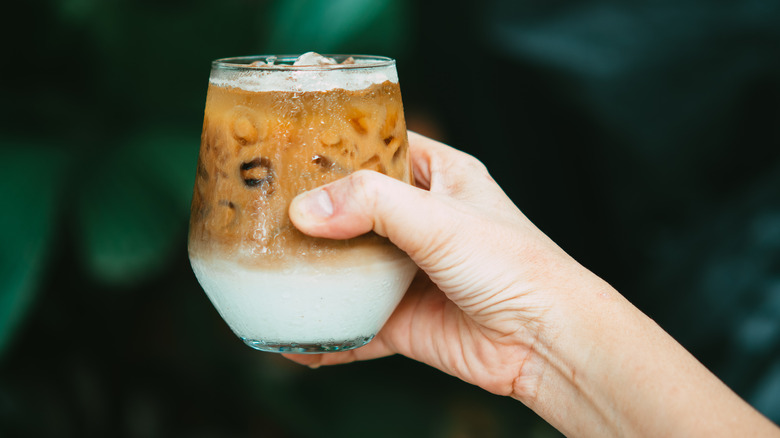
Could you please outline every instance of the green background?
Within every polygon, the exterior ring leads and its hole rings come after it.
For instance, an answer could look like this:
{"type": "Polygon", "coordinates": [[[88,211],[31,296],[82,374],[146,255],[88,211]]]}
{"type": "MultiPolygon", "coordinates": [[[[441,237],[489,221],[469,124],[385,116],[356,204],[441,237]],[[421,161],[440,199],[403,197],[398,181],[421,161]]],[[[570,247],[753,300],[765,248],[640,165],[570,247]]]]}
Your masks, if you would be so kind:
{"type": "Polygon", "coordinates": [[[775,421],[780,421],[780,3],[771,0],[581,1],[487,0],[470,4],[377,0],[205,1],[43,0],[14,3],[0,32],[3,50],[0,138],[0,436],[81,437],[407,436],[438,437],[557,436],[556,432],[519,403],[494,396],[401,356],[314,371],[245,347],[222,322],[193,277],[186,255],[186,232],[210,61],[218,57],[306,51],[379,54],[396,57],[409,127],[478,156],[521,209],[569,253],[611,283],[670,332],[741,395],[775,421]]]}

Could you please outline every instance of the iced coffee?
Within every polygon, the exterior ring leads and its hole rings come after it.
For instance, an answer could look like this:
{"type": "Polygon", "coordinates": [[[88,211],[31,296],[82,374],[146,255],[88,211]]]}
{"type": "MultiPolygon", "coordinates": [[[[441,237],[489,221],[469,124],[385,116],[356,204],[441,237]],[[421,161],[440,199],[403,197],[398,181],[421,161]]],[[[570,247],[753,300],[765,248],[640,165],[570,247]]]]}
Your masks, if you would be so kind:
{"type": "Polygon", "coordinates": [[[346,56],[324,57],[310,52],[299,57],[255,57],[223,59],[212,63],[191,213],[189,251],[192,268],[212,303],[237,336],[254,349],[279,352],[320,352],[345,350],[367,344],[384,324],[404,294],[417,269],[408,257],[384,238],[371,233],[346,241],[307,237],[293,226],[288,216],[289,203],[296,195],[365,168],[410,183],[412,179],[400,89],[393,59],[368,56],[346,56]]]}

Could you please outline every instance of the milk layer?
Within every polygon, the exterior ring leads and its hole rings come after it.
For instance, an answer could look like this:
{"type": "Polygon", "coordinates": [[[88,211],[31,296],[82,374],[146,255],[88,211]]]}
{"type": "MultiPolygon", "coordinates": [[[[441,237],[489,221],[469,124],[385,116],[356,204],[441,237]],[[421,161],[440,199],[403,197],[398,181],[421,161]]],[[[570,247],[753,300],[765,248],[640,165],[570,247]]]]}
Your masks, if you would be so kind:
{"type": "Polygon", "coordinates": [[[243,339],[275,343],[297,343],[302,344],[333,343],[360,338],[367,338],[376,334],[389,317],[403,296],[417,270],[416,265],[406,257],[358,265],[335,267],[310,262],[281,270],[269,270],[250,268],[228,260],[191,258],[193,271],[212,303],[236,335],[243,339]]]}

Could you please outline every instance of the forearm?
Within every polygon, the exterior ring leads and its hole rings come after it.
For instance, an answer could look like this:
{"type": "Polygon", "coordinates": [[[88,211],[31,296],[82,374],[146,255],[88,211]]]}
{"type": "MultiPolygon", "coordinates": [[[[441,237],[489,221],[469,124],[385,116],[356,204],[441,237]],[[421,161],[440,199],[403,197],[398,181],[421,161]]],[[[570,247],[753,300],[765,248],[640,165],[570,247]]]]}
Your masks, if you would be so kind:
{"type": "Polygon", "coordinates": [[[537,373],[536,390],[531,397],[521,400],[564,433],[575,436],[779,436],[780,430],[737,396],[651,320],[629,303],[613,289],[588,273],[580,277],[587,286],[575,288],[568,285],[552,293],[565,295],[556,302],[565,304],[549,311],[534,350],[534,358],[525,371],[537,373]]]}

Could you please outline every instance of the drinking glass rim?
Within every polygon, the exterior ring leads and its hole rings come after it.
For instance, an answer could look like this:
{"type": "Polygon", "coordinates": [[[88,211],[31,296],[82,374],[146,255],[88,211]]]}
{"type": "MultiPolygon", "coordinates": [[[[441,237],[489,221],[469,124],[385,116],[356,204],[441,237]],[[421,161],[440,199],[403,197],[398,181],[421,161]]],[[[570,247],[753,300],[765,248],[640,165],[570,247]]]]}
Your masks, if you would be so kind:
{"type": "Polygon", "coordinates": [[[282,54],[278,55],[255,55],[220,58],[211,62],[212,68],[239,70],[247,70],[254,71],[258,70],[271,71],[290,71],[294,70],[315,71],[325,71],[373,68],[395,66],[395,59],[389,57],[377,55],[353,54],[321,54],[325,57],[337,59],[346,59],[351,57],[357,61],[361,60],[366,61],[376,61],[351,64],[300,65],[295,67],[291,64],[302,54],[282,54]],[[253,62],[260,60],[264,61],[273,57],[276,62],[284,60],[291,63],[287,64],[261,65],[249,65],[253,62]]]}

